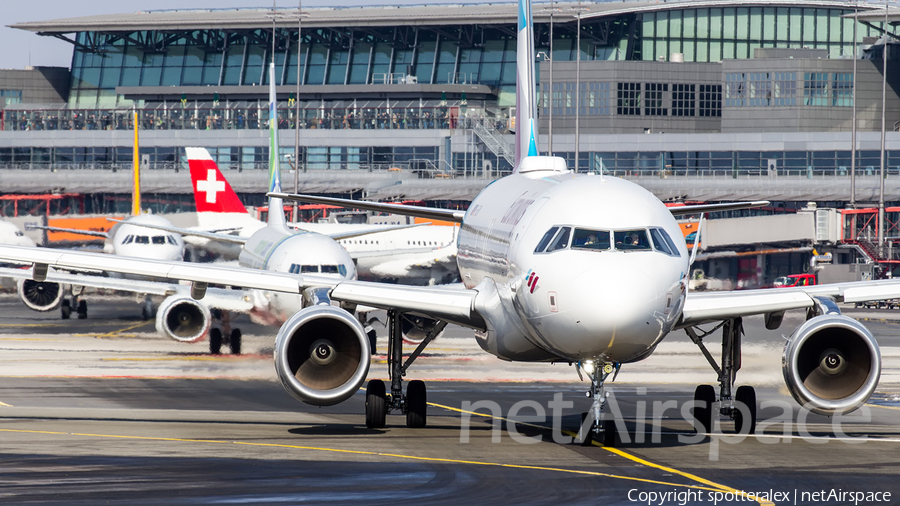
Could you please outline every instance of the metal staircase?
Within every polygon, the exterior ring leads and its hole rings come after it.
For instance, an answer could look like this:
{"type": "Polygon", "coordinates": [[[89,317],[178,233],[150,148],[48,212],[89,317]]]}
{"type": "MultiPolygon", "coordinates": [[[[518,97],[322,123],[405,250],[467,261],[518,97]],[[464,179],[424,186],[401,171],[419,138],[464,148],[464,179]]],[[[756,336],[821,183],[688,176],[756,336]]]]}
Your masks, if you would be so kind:
{"type": "Polygon", "coordinates": [[[515,167],[515,152],[513,147],[499,134],[494,130],[488,127],[482,122],[474,122],[474,126],[473,131],[480,141],[493,153],[497,156],[505,159],[511,166],[515,167]]]}

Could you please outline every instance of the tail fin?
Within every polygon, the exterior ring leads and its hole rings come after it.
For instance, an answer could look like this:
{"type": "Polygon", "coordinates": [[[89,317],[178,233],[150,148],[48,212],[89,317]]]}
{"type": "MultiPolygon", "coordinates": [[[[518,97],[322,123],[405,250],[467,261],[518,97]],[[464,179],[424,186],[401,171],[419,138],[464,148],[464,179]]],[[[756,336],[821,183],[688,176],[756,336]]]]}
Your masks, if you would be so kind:
{"type": "Polygon", "coordinates": [[[197,212],[230,213],[238,213],[247,214],[246,209],[205,148],[195,148],[187,147],[186,149],[197,212]]]}
{"type": "MultiPolygon", "coordinates": [[[[270,177],[269,191],[279,193],[282,191],[280,178],[279,157],[279,145],[277,133],[278,130],[275,83],[275,62],[270,63],[269,112],[269,128],[270,132],[269,153],[270,177]]],[[[282,199],[278,198],[269,198],[268,226],[286,226],[286,221],[282,199]]]]}
{"type": "Polygon", "coordinates": [[[536,125],[537,112],[536,103],[534,59],[535,61],[534,38],[534,31],[531,4],[531,0],[519,0],[518,5],[517,69],[516,96],[516,129],[515,133],[516,153],[514,172],[517,171],[523,158],[538,155],[536,125]]]}

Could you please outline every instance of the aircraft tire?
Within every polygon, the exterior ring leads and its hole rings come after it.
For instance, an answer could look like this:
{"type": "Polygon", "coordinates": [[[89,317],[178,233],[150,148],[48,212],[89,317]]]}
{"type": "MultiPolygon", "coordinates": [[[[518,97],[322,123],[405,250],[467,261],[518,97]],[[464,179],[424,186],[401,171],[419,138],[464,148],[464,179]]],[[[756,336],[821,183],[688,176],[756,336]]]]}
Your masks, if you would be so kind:
{"type": "Polygon", "coordinates": [[[406,399],[407,405],[407,427],[412,428],[423,428],[426,426],[427,396],[426,387],[423,381],[419,380],[413,380],[408,382],[406,399]]]}
{"type": "Polygon", "coordinates": [[[757,408],[755,389],[751,386],[744,385],[739,387],[736,392],[735,399],[736,403],[742,403],[748,408],[750,416],[748,420],[744,420],[743,414],[740,410],[736,409],[734,419],[734,432],[740,434],[744,433],[749,434],[754,434],[756,426],[757,416],[756,412],[757,408]],[[742,431],[746,425],[747,429],[746,432],[742,431]]]}
{"type": "Polygon", "coordinates": [[[71,305],[69,300],[63,299],[61,303],[61,319],[70,319],[71,313],[71,305]]]}
{"type": "Polygon", "coordinates": [[[230,348],[233,355],[241,355],[242,338],[242,334],[241,330],[236,328],[232,330],[230,338],[229,343],[230,348]]]}
{"type": "Polygon", "coordinates": [[[386,415],[386,402],[385,385],[382,380],[370,380],[367,385],[366,392],[366,402],[365,406],[366,412],[366,427],[372,429],[385,427],[386,415]]]}
{"type": "Polygon", "coordinates": [[[373,329],[366,333],[369,340],[370,348],[370,352],[373,356],[376,352],[377,346],[377,332],[373,329]]]}
{"type": "Polygon", "coordinates": [[[714,406],[716,399],[714,387],[710,385],[700,385],[695,388],[694,400],[699,402],[699,406],[694,408],[694,418],[699,422],[701,427],[706,434],[712,432],[714,406]]]}
{"type": "Polygon", "coordinates": [[[77,319],[87,319],[87,305],[86,301],[82,299],[78,302],[77,311],[77,319]]]}
{"type": "Polygon", "coordinates": [[[602,442],[603,446],[611,448],[615,446],[617,430],[615,420],[609,419],[603,421],[603,435],[602,442]]]}
{"type": "Polygon", "coordinates": [[[215,355],[219,355],[221,352],[221,347],[223,343],[222,331],[218,328],[212,328],[209,332],[209,342],[210,354],[215,355]]]}

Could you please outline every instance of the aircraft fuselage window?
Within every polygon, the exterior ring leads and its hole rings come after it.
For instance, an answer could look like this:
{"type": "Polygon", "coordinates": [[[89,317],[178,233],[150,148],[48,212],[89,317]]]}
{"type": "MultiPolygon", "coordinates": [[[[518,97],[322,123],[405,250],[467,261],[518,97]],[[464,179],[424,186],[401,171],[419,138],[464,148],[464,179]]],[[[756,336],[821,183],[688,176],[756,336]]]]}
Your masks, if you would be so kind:
{"type": "Polygon", "coordinates": [[[303,273],[318,273],[319,271],[319,266],[317,265],[301,265],[300,268],[300,272],[303,273]]]}
{"type": "Polygon", "coordinates": [[[338,267],[337,265],[322,265],[321,268],[321,273],[325,273],[334,274],[339,272],[338,267]]]}
{"type": "Polygon", "coordinates": [[[651,246],[646,230],[641,229],[635,230],[623,230],[614,232],[615,246],[617,250],[629,251],[650,250],[651,246]]]}
{"type": "Polygon", "coordinates": [[[135,236],[134,241],[137,244],[150,244],[149,237],[147,236],[135,236]]]}
{"type": "Polygon", "coordinates": [[[611,245],[610,240],[610,233],[607,231],[601,231],[575,228],[572,240],[572,249],[603,250],[609,250],[611,245]]]}
{"type": "Polygon", "coordinates": [[[166,244],[166,241],[165,236],[160,235],[158,236],[153,236],[152,239],[152,243],[162,245],[166,244]]]}
{"type": "Polygon", "coordinates": [[[550,252],[567,248],[569,244],[569,239],[570,235],[571,227],[562,227],[555,237],[546,251],[550,252]]]}

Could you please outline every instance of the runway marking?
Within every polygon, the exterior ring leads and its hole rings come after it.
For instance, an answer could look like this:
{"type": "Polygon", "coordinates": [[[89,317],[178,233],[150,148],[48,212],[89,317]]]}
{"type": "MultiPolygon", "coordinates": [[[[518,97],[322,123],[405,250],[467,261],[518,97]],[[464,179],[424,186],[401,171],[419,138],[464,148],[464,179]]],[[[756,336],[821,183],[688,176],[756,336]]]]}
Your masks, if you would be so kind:
{"type": "Polygon", "coordinates": [[[212,361],[235,360],[246,357],[270,358],[259,355],[245,355],[240,355],[203,356],[202,355],[194,356],[188,356],[156,357],[150,357],[142,358],[138,357],[126,358],[101,358],[100,361],[178,361],[182,360],[199,361],[212,361]]]}
{"type": "Polygon", "coordinates": [[[61,323],[48,323],[32,324],[28,324],[14,323],[10,324],[0,324],[0,327],[15,327],[19,328],[24,327],[57,327],[64,325],[61,323]]]}
{"type": "Polygon", "coordinates": [[[106,333],[99,334],[95,333],[77,334],[73,334],[73,336],[78,337],[92,337],[96,338],[115,337],[135,337],[133,336],[124,336],[120,333],[149,324],[152,321],[148,320],[149,321],[143,321],[137,324],[133,325],[117,330],[106,333]]]}
{"type": "Polygon", "coordinates": [[[866,406],[879,408],[896,410],[900,410],[900,406],[887,406],[868,403],[867,402],[866,406]]]}
{"type": "Polygon", "coordinates": [[[0,407],[13,407],[12,405],[4,403],[1,400],[0,402],[0,407]]]}
{"type": "Polygon", "coordinates": [[[434,462],[486,466],[520,469],[535,470],[603,477],[669,486],[679,487],[718,492],[722,489],[660,481],[585,470],[503,463],[495,462],[462,460],[368,451],[269,443],[264,443],[203,439],[193,439],[99,434],[45,431],[17,429],[0,429],[0,432],[57,435],[118,439],[200,443],[225,444],[292,449],[374,456],[434,462]]]}
{"type": "MultiPolygon", "coordinates": [[[[728,486],[716,483],[701,477],[669,467],[653,463],[634,455],[619,449],[603,446],[594,440],[593,445],[642,465],[658,469],[684,477],[702,484],[714,487],[713,491],[721,491],[738,494],[743,492],[728,486]]],[[[496,417],[492,415],[470,411],[429,402],[428,405],[453,411],[475,415],[493,419],[497,419],[509,422],[509,420],[503,417],[496,417]]],[[[775,506],[772,502],[744,493],[747,498],[757,502],[762,506],[775,506]]],[[[540,425],[522,422],[512,422],[519,425],[523,425],[544,430],[550,429],[548,427],[540,425]]],[[[564,430],[563,433],[576,438],[577,434],[564,430]]],[[[697,486],[680,485],[695,488],[702,488],[697,486]]]]}

